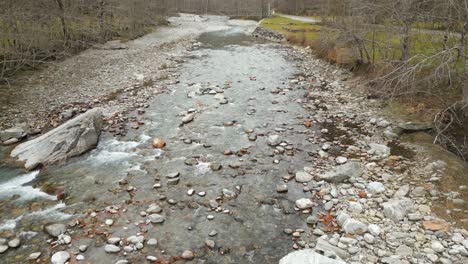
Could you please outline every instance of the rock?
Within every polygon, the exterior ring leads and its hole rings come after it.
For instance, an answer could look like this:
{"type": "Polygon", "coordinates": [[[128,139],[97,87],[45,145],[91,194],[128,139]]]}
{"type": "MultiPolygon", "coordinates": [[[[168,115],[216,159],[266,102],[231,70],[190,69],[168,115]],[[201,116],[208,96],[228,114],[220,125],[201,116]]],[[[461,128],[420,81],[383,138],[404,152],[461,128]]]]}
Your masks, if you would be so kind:
{"type": "Polygon", "coordinates": [[[390,148],[385,145],[373,143],[370,143],[369,145],[371,149],[370,150],[368,153],[373,155],[375,156],[377,160],[383,159],[388,157],[391,155],[391,151],[390,148]]]}
{"type": "Polygon", "coordinates": [[[345,264],[347,263],[339,259],[334,259],[323,256],[311,249],[302,249],[304,250],[295,251],[290,253],[284,257],[280,260],[279,264],[345,264]]]}
{"type": "Polygon", "coordinates": [[[15,144],[19,142],[19,139],[15,138],[10,138],[12,139],[7,140],[2,143],[2,145],[7,146],[9,146],[15,144]]]}
{"type": "Polygon", "coordinates": [[[15,238],[13,239],[8,242],[8,246],[11,248],[16,248],[20,246],[21,242],[19,238],[15,238]]]}
{"type": "Polygon", "coordinates": [[[425,196],[426,191],[423,186],[419,186],[415,188],[414,188],[412,192],[411,193],[412,196],[415,197],[421,197],[425,196]]]}
{"type": "Polygon", "coordinates": [[[157,240],[153,238],[154,239],[150,239],[147,241],[147,245],[152,246],[157,246],[158,242],[157,240]]]}
{"type": "Polygon", "coordinates": [[[372,235],[367,233],[365,234],[364,235],[364,240],[369,244],[374,244],[375,242],[375,237],[372,235]]]}
{"type": "Polygon", "coordinates": [[[405,245],[401,245],[394,251],[400,256],[409,256],[413,255],[413,249],[405,245]]]}
{"type": "Polygon", "coordinates": [[[7,251],[8,250],[8,246],[6,245],[0,245],[0,254],[1,254],[7,251]]]}
{"type": "Polygon", "coordinates": [[[76,259],[77,261],[81,261],[85,259],[85,257],[83,255],[79,254],[77,256],[76,254],[76,259]]]}
{"type": "Polygon", "coordinates": [[[410,122],[406,122],[408,123],[403,123],[398,125],[398,127],[402,129],[404,133],[410,133],[414,132],[423,131],[429,130],[433,128],[432,124],[418,123],[410,122]]]}
{"type": "Polygon", "coordinates": [[[308,209],[308,208],[312,208],[313,204],[311,200],[307,198],[301,198],[303,199],[298,199],[295,204],[297,205],[295,206],[301,210],[308,209]]]}
{"type": "Polygon", "coordinates": [[[80,253],[81,252],[85,252],[87,250],[88,246],[86,245],[80,245],[79,248],[80,253]]]}
{"type": "Polygon", "coordinates": [[[413,203],[411,199],[406,198],[403,198],[399,199],[392,199],[382,204],[384,213],[386,217],[394,221],[395,222],[397,222],[403,219],[409,212],[413,210],[413,203]]]}
{"type": "Polygon", "coordinates": [[[444,221],[439,221],[435,220],[437,221],[424,221],[422,222],[424,229],[434,231],[448,230],[450,224],[444,221]]]}
{"type": "Polygon", "coordinates": [[[127,260],[120,260],[115,263],[116,264],[126,264],[131,263],[127,260]]]}
{"type": "Polygon", "coordinates": [[[148,216],[148,220],[152,223],[163,223],[165,220],[164,216],[157,214],[152,214],[148,216]]]}
{"type": "Polygon", "coordinates": [[[153,256],[148,256],[145,258],[149,261],[154,261],[152,262],[157,261],[157,257],[153,256]]]}
{"type": "Polygon", "coordinates": [[[435,252],[440,253],[444,251],[445,251],[445,247],[438,241],[432,241],[431,243],[431,247],[435,252]]]}
{"type": "Polygon", "coordinates": [[[381,228],[378,226],[374,224],[370,224],[368,227],[368,231],[373,235],[375,236],[379,236],[381,232],[381,228]]]}
{"type": "Polygon", "coordinates": [[[34,252],[36,253],[31,253],[28,257],[27,259],[30,260],[34,260],[38,259],[41,255],[43,253],[39,252],[34,252]]]}
{"type": "Polygon", "coordinates": [[[114,222],[112,219],[107,219],[106,218],[105,223],[107,226],[112,226],[114,222]]]}
{"type": "Polygon", "coordinates": [[[57,237],[62,234],[66,232],[66,226],[63,224],[52,224],[50,225],[49,225],[44,228],[46,233],[47,233],[53,237],[57,237]]]}
{"type": "Polygon", "coordinates": [[[340,156],[336,158],[335,161],[336,163],[341,165],[342,164],[346,163],[348,159],[345,157],[340,156]]]}
{"type": "Polygon", "coordinates": [[[70,254],[68,252],[64,251],[60,251],[58,252],[57,252],[52,255],[51,262],[53,264],[63,264],[67,262],[70,258],[70,254]]]}
{"type": "Polygon", "coordinates": [[[120,250],[120,247],[110,244],[106,244],[108,245],[105,245],[105,252],[108,253],[116,253],[120,252],[121,248],[120,250]]]}
{"type": "Polygon", "coordinates": [[[189,250],[187,250],[183,252],[181,256],[182,258],[186,260],[191,260],[195,258],[193,257],[195,257],[193,252],[189,250]]]}
{"type": "Polygon", "coordinates": [[[212,240],[205,240],[205,243],[210,249],[214,249],[215,247],[215,242],[212,240]]]}
{"type": "Polygon", "coordinates": [[[317,241],[315,248],[317,250],[324,252],[333,252],[334,254],[335,255],[343,259],[347,259],[350,256],[348,252],[340,248],[330,244],[329,242],[321,238],[320,237],[317,241]]]}
{"type": "Polygon", "coordinates": [[[385,137],[386,138],[390,140],[396,139],[399,138],[399,135],[391,131],[384,131],[384,133],[383,133],[385,137]]]}
{"type": "Polygon", "coordinates": [[[185,115],[182,120],[182,124],[186,124],[192,122],[194,120],[195,114],[196,113],[191,113],[186,115],[185,115]]]}
{"type": "Polygon", "coordinates": [[[102,125],[102,115],[100,109],[93,109],[71,120],[43,135],[39,137],[19,145],[11,152],[11,157],[16,158],[20,161],[25,163],[25,168],[31,170],[40,165],[48,165],[66,160],[69,158],[80,155],[94,148],[98,142],[102,125]]]}
{"type": "Polygon", "coordinates": [[[367,187],[368,190],[373,194],[379,194],[384,192],[385,190],[385,188],[383,184],[379,182],[370,182],[367,187]]]}
{"type": "Polygon", "coordinates": [[[121,238],[119,237],[111,237],[107,239],[107,243],[112,244],[116,244],[120,242],[121,240],[121,238]]]}
{"type": "Polygon", "coordinates": [[[349,202],[349,205],[348,210],[353,213],[358,214],[360,214],[363,210],[363,205],[362,207],[361,203],[357,202],[349,202]]]}
{"type": "Polygon", "coordinates": [[[282,141],[282,140],[281,136],[277,135],[271,135],[268,137],[267,144],[271,146],[275,146],[279,145],[282,141]]]}
{"type": "Polygon", "coordinates": [[[154,140],[153,138],[152,144],[153,148],[158,148],[160,149],[165,147],[166,146],[166,142],[163,140],[159,138],[155,138],[154,140]]]}
{"type": "Polygon", "coordinates": [[[367,230],[367,225],[357,220],[350,218],[351,219],[347,219],[343,224],[342,227],[345,232],[349,234],[358,235],[365,233],[367,230]]]}
{"type": "Polygon", "coordinates": [[[286,184],[280,184],[282,185],[277,185],[276,187],[276,191],[279,193],[283,193],[288,192],[288,185],[286,184]]]}
{"type": "Polygon", "coordinates": [[[320,176],[321,179],[327,181],[327,182],[336,183],[344,182],[346,180],[350,178],[355,178],[360,177],[363,173],[363,171],[360,166],[360,163],[356,162],[349,162],[347,163],[336,167],[333,171],[322,174],[320,176]]]}
{"type": "Polygon", "coordinates": [[[26,136],[26,133],[24,129],[19,127],[15,127],[13,128],[8,129],[1,131],[0,132],[0,141],[4,142],[9,140],[12,139],[20,139],[26,136]]]}
{"type": "Polygon", "coordinates": [[[394,197],[397,198],[401,198],[407,196],[409,192],[410,188],[410,186],[408,185],[404,185],[402,186],[394,193],[394,197]]]}
{"type": "Polygon", "coordinates": [[[313,176],[306,172],[302,171],[301,172],[297,172],[295,176],[295,180],[300,183],[305,183],[310,182],[313,178],[313,176]]]}
{"type": "Polygon", "coordinates": [[[315,215],[310,215],[312,216],[308,216],[307,220],[306,218],[306,223],[312,225],[317,224],[319,221],[318,217],[315,215]]]}

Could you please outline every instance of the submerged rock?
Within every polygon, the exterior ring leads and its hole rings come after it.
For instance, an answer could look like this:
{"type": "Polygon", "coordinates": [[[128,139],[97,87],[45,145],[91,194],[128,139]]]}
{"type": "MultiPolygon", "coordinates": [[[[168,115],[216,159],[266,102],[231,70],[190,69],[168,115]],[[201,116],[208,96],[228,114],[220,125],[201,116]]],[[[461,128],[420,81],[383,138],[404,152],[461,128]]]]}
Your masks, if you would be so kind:
{"type": "Polygon", "coordinates": [[[311,249],[303,249],[305,250],[301,250],[293,252],[292,252],[287,255],[280,260],[279,264],[318,264],[316,263],[325,264],[345,264],[347,263],[339,259],[334,259],[323,256],[311,249]]]}
{"type": "Polygon", "coordinates": [[[47,165],[67,160],[69,158],[80,155],[94,148],[98,142],[102,125],[102,115],[100,109],[93,109],[73,119],[45,134],[37,138],[19,145],[11,152],[11,157],[16,158],[20,161],[25,163],[25,168],[31,170],[42,164],[47,165]]]}

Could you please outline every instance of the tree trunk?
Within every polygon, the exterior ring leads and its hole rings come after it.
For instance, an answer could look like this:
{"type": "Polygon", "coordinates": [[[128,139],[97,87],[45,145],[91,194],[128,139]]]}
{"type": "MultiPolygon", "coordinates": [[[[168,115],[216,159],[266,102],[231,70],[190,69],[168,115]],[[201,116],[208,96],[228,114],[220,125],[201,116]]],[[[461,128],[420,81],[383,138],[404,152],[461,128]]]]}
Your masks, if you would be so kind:
{"type": "Polygon", "coordinates": [[[67,45],[68,45],[69,37],[65,16],[65,12],[64,7],[62,0],[56,0],[56,2],[59,8],[60,12],[60,20],[61,22],[64,39],[64,44],[67,45]]]}

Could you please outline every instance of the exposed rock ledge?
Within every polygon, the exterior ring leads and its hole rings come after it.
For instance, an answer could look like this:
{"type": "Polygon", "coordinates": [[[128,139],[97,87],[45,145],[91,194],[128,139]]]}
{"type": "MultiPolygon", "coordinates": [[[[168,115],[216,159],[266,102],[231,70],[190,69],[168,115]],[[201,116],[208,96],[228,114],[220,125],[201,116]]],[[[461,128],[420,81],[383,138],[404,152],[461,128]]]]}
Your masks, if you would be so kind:
{"type": "Polygon", "coordinates": [[[27,170],[31,170],[41,165],[46,166],[55,163],[64,161],[72,157],[80,155],[92,149],[97,145],[101,131],[102,125],[102,114],[100,108],[95,108],[69,121],[47,133],[39,137],[19,145],[11,152],[11,157],[25,163],[24,165],[27,170]]]}

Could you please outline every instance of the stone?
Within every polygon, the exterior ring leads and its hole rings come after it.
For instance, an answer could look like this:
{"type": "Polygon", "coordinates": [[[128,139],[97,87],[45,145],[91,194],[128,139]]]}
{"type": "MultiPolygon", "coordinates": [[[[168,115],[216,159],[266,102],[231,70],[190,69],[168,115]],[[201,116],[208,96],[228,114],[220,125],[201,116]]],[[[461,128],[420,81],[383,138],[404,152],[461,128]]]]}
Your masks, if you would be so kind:
{"type": "Polygon", "coordinates": [[[448,230],[450,224],[444,221],[434,220],[436,221],[424,221],[422,222],[424,229],[434,231],[448,230]]]}
{"type": "Polygon", "coordinates": [[[127,260],[120,260],[115,263],[116,264],[127,264],[131,263],[127,260]]]}
{"type": "Polygon", "coordinates": [[[61,251],[54,253],[51,258],[51,263],[54,264],[65,264],[70,258],[70,254],[68,252],[64,251],[61,251]]]}
{"type": "Polygon", "coordinates": [[[365,233],[367,230],[367,225],[363,223],[360,221],[351,218],[349,219],[348,219],[343,223],[342,227],[345,232],[349,234],[358,235],[365,233]]]}
{"type": "Polygon", "coordinates": [[[2,145],[7,146],[9,146],[15,144],[19,142],[19,139],[15,138],[14,138],[7,140],[2,143],[2,145]]]}
{"type": "Polygon", "coordinates": [[[353,213],[358,214],[360,214],[363,210],[363,205],[362,207],[361,203],[357,202],[349,202],[349,205],[348,210],[353,213]]]}
{"type": "Polygon", "coordinates": [[[210,249],[214,249],[215,247],[215,242],[212,240],[205,240],[205,243],[210,249]]]}
{"type": "Polygon", "coordinates": [[[19,127],[13,127],[15,128],[11,128],[1,131],[0,132],[0,141],[4,142],[9,140],[12,139],[20,139],[26,136],[26,132],[23,128],[19,127]]]}
{"type": "Polygon", "coordinates": [[[267,144],[271,146],[275,146],[279,145],[282,141],[282,140],[281,136],[277,135],[270,135],[267,140],[267,144]]]}
{"type": "Polygon", "coordinates": [[[360,177],[363,173],[363,171],[361,168],[360,163],[356,162],[348,162],[348,163],[341,165],[337,166],[334,170],[320,175],[320,179],[333,183],[340,183],[350,178],[356,178],[360,177]]]}
{"type": "Polygon", "coordinates": [[[15,158],[24,163],[24,167],[28,170],[34,169],[40,165],[48,165],[64,161],[68,159],[82,154],[92,149],[97,145],[101,131],[102,125],[102,116],[100,108],[95,108],[71,120],[43,135],[34,139],[16,146],[10,155],[15,158]]]}
{"type": "Polygon", "coordinates": [[[112,244],[116,244],[120,242],[121,240],[121,238],[119,237],[111,237],[107,239],[107,243],[112,244]]]}
{"type": "Polygon", "coordinates": [[[309,209],[307,208],[312,208],[313,204],[311,200],[307,198],[304,198],[296,200],[296,207],[300,209],[300,210],[309,209]]]}
{"type": "Polygon", "coordinates": [[[386,158],[390,156],[391,155],[391,151],[390,148],[385,145],[373,143],[370,143],[369,145],[370,149],[369,153],[375,156],[378,160],[386,158]]]}
{"type": "Polygon", "coordinates": [[[150,238],[147,242],[147,245],[152,246],[157,246],[158,242],[157,239],[152,238],[151,240],[150,238]]]}
{"type": "Polygon", "coordinates": [[[398,125],[398,127],[402,129],[404,133],[410,133],[414,132],[423,131],[429,130],[433,128],[432,124],[426,123],[428,124],[422,123],[406,122],[408,123],[403,123],[398,125]]]}
{"type": "Polygon", "coordinates": [[[33,252],[35,253],[31,253],[28,257],[27,259],[30,260],[34,260],[38,259],[41,255],[43,253],[39,252],[33,252]]]}
{"type": "Polygon", "coordinates": [[[154,140],[153,138],[152,144],[153,148],[157,148],[160,149],[165,147],[166,146],[166,142],[163,140],[159,138],[155,138],[154,140]]]}
{"type": "Polygon", "coordinates": [[[371,192],[369,193],[375,194],[379,194],[384,192],[385,191],[385,187],[382,183],[378,182],[371,182],[367,185],[367,189],[371,192]]]}
{"type": "Polygon", "coordinates": [[[105,245],[105,252],[108,253],[116,253],[120,252],[121,248],[120,250],[120,247],[110,244],[106,244],[108,245],[105,245]]]}
{"type": "Polygon", "coordinates": [[[157,261],[157,257],[153,256],[148,256],[145,258],[149,261],[154,261],[152,262],[157,261]]]}
{"type": "Polygon", "coordinates": [[[319,218],[315,215],[311,215],[306,219],[306,223],[312,225],[317,224],[319,222],[319,218]]]}
{"type": "Polygon", "coordinates": [[[182,124],[187,124],[193,121],[195,116],[195,113],[190,113],[186,115],[182,118],[182,124]]]}
{"type": "Polygon", "coordinates": [[[86,245],[80,245],[79,248],[80,253],[81,252],[85,252],[87,250],[88,246],[86,245]]]}
{"type": "Polygon", "coordinates": [[[7,251],[9,247],[6,245],[0,245],[0,254],[1,254],[7,251]]]}
{"type": "Polygon", "coordinates": [[[343,164],[347,162],[349,160],[345,157],[340,156],[336,158],[335,161],[336,163],[341,165],[342,164],[343,164]]]}
{"type": "Polygon", "coordinates": [[[397,222],[403,219],[407,214],[413,210],[413,201],[410,199],[406,198],[403,198],[399,199],[392,199],[387,202],[382,203],[383,209],[383,211],[386,217],[394,221],[395,222],[397,222]]]}
{"type": "Polygon", "coordinates": [[[435,252],[440,253],[444,251],[445,251],[445,247],[438,241],[432,241],[431,243],[431,247],[435,252]]]}
{"type": "Polygon", "coordinates": [[[375,236],[379,236],[381,232],[381,228],[378,226],[374,224],[370,224],[368,227],[368,231],[371,232],[369,233],[375,236]]]}
{"type": "Polygon", "coordinates": [[[324,252],[333,252],[333,255],[335,255],[343,259],[347,259],[350,255],[348,252],[338,247],[331,244],[327,241],[321,238],[320,237],[317,241],[315,248],[316,250],[324,252]]]}
{"type": "Polygon", "coordinates": [[[410,186],[408,185],[404,185],[402,186],[394,193],[393,197],[397,198],[401,198],[407,196],[410,190],[410,186]]]}
{"type": "Polygon", "coordinates": [[[181,257],[186,260],[191,260],[195,258],[193,257],[195,257],[193,252],[189,250],[185,250],[182,254],[181,257]]]}
{"type": "Polygon", "coordinates": [[[409,256],[413,255],[413,249],[405,245],[400,245],[395,251],[398,255],[403,256],[409,256]]]}
{"type": "Polygon", "coordinates": [[[280,184],[282,185],[277,185],[276,187],[276,191],[279,193],[283,193],[288,192],[288,185],[286,184],[280,184]]]}
{"type": "Polygon", "coordinates": [[[8,242],[8,246],[11,248],[16,248],[20,246],[21,242],[19,238],[15,238],[13,239],[8,242]]]}
{"type": "Polygon", "coordinates": [[[164,216],[157,214],[152,214],[148,216],[148,220],[152,223],[163,223],[165,220],[164,216]]]}
{"type": "Polygon", "coordinates": [[[412,192],[411,193],[412,196],[415,197],[424,197],[426,192],[426,191],[423,186],[419,186],[415,188],[414,188],[412,192]]]}
{"type": "Polygon", "coordinates": [[[346,262],[345,262],[338,258],[339,259],[334,259],[323,256],[311,249],[302,249],[304,250],[300,250],[292,252],[287,255],[280,260],[279,264],[346,264],[346,262]]]}
{"type": "Polygon", "coordinates": [[[313,178],[313,176],[306,172],[302,171],[295,173],[295,180],[300,183],[305,183],[310,182],[313,178]]]}
{"type": "Polygon", "coordinates": [[[364,235],[364,240],[369,244],[374,244],[375,242],[375,237],[372,235],[367,233],[365,234],[364,235]]]}
{"type": "Polygon", "coordinates": [[[79,254],[77,256],[76,254],[76,259],[77,261],[81,261],[85,259],[85,257],[83,255],[79,254]]]}
{"type": "Polygon", "coordinates": [[[50,224],[52,225],[47,225],[44,229],[46,233],[53,237],[57,237],[62,234],[66,232],[66,226],[63,224],[50,224]]]}
{"type": "Polygon", "coordinates": [[[107,219],[106,218],[105,223],[107,226],[112,226],[114,222],[112,219],[107,219]]]}

